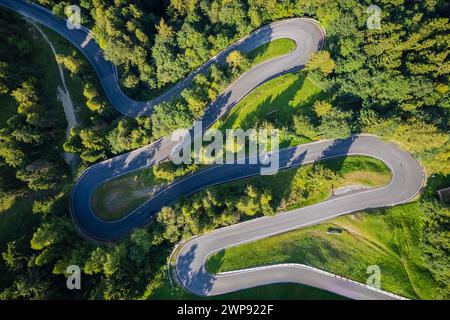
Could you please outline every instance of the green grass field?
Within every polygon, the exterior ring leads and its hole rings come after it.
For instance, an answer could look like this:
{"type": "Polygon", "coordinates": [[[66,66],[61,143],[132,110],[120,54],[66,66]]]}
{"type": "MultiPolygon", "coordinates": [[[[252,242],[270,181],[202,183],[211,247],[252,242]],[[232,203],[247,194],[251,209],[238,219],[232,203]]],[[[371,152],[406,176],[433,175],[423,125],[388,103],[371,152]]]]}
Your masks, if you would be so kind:
{"type": "Polygon", "coordinates": [[[325,168],[328,168],[335,172],[337,172],[345,178],[335,186],[338,187],[353,185],[362,185],[370,187],[378,187],[387,184],[391,178],[391,173],[388,167],[381,161],[377,159],[364,156],[352,156],[348,157],[344,157],[325,161],[322,163],[325,168]]]}
{"type": "Polygon", "coordinates": [[[426,262],[421,258],[417,235],[422,221],[420,209],[417,203],[410,204],[388,209],[378,209],[368,213],[360,213],[341,217],[329,222],[279,235],[237,247],[227,249],[213,256],[208,262],[207,267],[212,272],[226,271],[257,266],[288,262],[306,264],[365,283],[368,277],[367,267],[371,265],[378,265],[381,270],[381,283],[382,289],[410,298],[433,299],[436,284],[425,266],[426,262]],[[344,231],[339,235],[328,234],[327,230],[331,227],[339,228],[344,231]]]}
{"type": "Polygon", "coordinates": [[[105,220],[110,221],[118,220],[150,199],[152,195],[170,182],[173,182],[192,172],[199,168],[196,166],[177,166],[169,162],[157,166],[135,171],[125,175],[106,182],[99,186],[94,192],[91,200],[92,206],[97,216],[105,220]],[[161,172],[170,172],[170,177],[163,175],[161,172]],[[159,170],[154,174],[154,169],[159,170]],[[166,164],[170,168],[164,168],[166,164]]]}
{"type": "MultiPolygon", "coordinates": [[[[247,129],[264,122],[269,122],[273,124],[278,128],[292,126],[293,115],[300,111],[307,113],[311,113],[314,102],[324,97],[325,93],[314,83],[308,78],[305,72],[296,72],[280,76],[265,83],[256,89],[241,101],[220,120],[213,126],[216,128],[225,129],[234,128],[247,129]]],[[[283,147],[290,146],[310,142],[310,139],[298,137],[284,141],[282,136],[281,145],[283,147]]]]}
{"type": "Polygon", "coordinates": [[[293,52],[296,48],[296,43],[292,39],[286,38],[280,38],[282,39],[277,39],[256,48],[249,52],[247,55],[251,62],[252,67],[253,66],[272,59],[293,52]]]}
{"type": "Polygon", "coordinates": [[[151,169],[143,169],[126,175],[105,183],[100,186],[93,194],[92,199],[92,206],[97,216],[104,220],[111,221],[119,219],[138,207],[146,201],[153,193],[153,188],[155,185],[155,178],[151,169]]]}

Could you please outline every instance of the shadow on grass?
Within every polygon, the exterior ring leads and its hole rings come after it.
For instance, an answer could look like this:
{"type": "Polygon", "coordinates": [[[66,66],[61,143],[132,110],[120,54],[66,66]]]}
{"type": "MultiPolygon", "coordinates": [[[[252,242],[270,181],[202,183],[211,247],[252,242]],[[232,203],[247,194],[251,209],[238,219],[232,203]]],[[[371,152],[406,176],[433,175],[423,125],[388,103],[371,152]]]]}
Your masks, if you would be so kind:
{"type": "MultiPolygon", "coordinates": [[[[294,81],[284,90],[281,93],[268,96],[256,106],[255,110],[250,112],[238,123],[239,127],[245,129],[257,126],[259,122],[268,121],[279,127],[288,126],[292,126],[292,118],[294,114],[301,113],[309,117],[313,117],[314,113],[312,107],[315,101],[325,96],[325,92],[321,92],[311,95],[311,96],[295,105],[293,105],[295,99],[298,93],[303,87],[307,78],[306,74],[299,73],[298,78],[294,81]]],[[[230,112],[227,116],[221,127],[224,129],[235,127],[239,116],[239,112],[230,112]]]]}
{"type": "Polygon", "coordinates": [[[288,88],[278,95],[273,95],[269,96],[258,105],[255,110],[246,115],[244,119],[240,123],[240,127],[247,128],[253,127],[260,121],[268,121],[280,126],[285,125],[291,118],[295,111],[294,107],[289,106],[289,102],[293,100],[298,92],[303,86],[306,77],[302,75],[297,78],[288,88]]]}
{"type": "Polygon", "coordinates": [[[220,271],[224,261],[225,251],[226,250],[220,250],[220,251],[212,255],[207,261],[206,265],[207,271],[213,274],[217,274],[220,271]]]}

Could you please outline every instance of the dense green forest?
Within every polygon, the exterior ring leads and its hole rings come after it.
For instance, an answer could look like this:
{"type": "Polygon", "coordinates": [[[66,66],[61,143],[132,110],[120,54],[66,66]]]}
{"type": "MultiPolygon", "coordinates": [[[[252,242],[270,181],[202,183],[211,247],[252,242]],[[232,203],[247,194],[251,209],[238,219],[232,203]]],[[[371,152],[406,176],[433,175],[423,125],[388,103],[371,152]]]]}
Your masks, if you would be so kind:
{"type": "MultiPolygon", "coordinates": [[[[444,1],[407,2],[403,1],[379,1],[382,8],[382,26],[380,30],[366,28],[367,15],[365,11],[368,4],[363,1],[278,1],[171,1],[165,10],[150,9],[146,1],[130,4],[126,1],[100,1],[79,1],[83,11],[84,22],[94,30],[97,39],[109,59],[119,66],[123,86],[133,97],[144,99],[159,93],[185,76],[219,51],[263,24],[284,18],[298,16],[312,16],[319,20],[327,32],[325,50],[312,57],[308,70],[311,78],[329,93],[326,101],[322,101],[322,111],[315,114],[299,113],[290,124],[290,131],[300,136],[320,135],[325,138],[343,137],[355,132],[364,132],[376,134],[399,143],[421,157],[430,171],[448,171],[449,143],[447,134],[449,123],[449,95],[448,78],[450,71],[448,56],[449,27],[448,18],[441,16],[447,7],[444,1]]],[[[109,123],[101,126],[103,130],[77,130],[66,145],[66,150],[83,154],[83,160],[90,163],[106,158],[112,153],[116,154],[142,146],[171,132],[174,128],[185,127],[202,114],[207,103],[215,98],[230,81],[248,68],[247,57],[237,58],[230,55],[227,66],[213,66],[207,76],[199,75],[191,88],[186,89],[178,100],[157,106],[151,120],[119,120],[114,128],[105,128],[109,123]]],[[[84,92],[90,109],[102,113],[107,106],[93,85],[86,83],[84,92]]],[[[73,57],[62,58],[73,73],[80,73],[82,61],[73,57]]],[[[42,4],[46,5],[63,16],[64,0],[53,6],[52,1],[41,0],[42,4]]]]}
{"type": "MultiPolygon", "coordinates": [[[[208,230],[258,216],[274,214],[278,210],[309,203],[307,197],[300,204],[288,203],[280,207],[281,198],[268,179],[254,180],[208,189],[163,210],[148,227],[136,230],[128,237],[112,245],[96,245],[80,236],[70,218],[68,200],[73,181],[86,168],[94,163],[150,143],[178,128],[188,126],[228,84],[251,66],[251,58],[237,51],[230,55],[225,65],[214,65],[173,101],[159,105],[151,116],[132,119],[122,117],[109,104],[90,66],[79,53],[65,44],[67,50],[56,57],[71,79],[81,84],[78,89],[86,116],[65,142],[65,122],[61,108],[55,98],[56,85],[48,81],[50,65],[36,61],[37,52],[45,50],[32,31],[24,32],[24,20],[0,8],[0,231],[1,271],[0,299],[94,298],[103,299],[151,298],[166,282],[166,263],[174,244],[180,240],[208,230]],[[64,272],[72,263],[83,267],[83,291],[66,290],[64,272]],[[80,160],[75,169],[65,165],[62,155],[64,151],[78,155],[80,160]]],[[[317,19],[327,31],[324,49],[313,56],[303,72],[324,92],[309,111],[300,109],[283,123],[275,122],[270,124],[300,138],[337,138],[360,132],[375,134],[398,143],[422,161],[430,178],[430,191],[419,200],[423,222],[418,231],[422,257],[440,288],[438,298],[448,297],[449,275],[449,209],[436,200],[434,191],[450,184],[450,87],[450,25],[448,20],[449,4],[445,1],[380,0],[376,3],[382,9],[381,29],[368,29],[366,8],[373,2],[361,0],[172,0],[168,1],[82,0],[71,1],[37,0],[62,17],[66,5],[77,4],[82,8],[82,23],[95,31],[96,39],[109,59],[118,67],[123,89],[133,98],[146,99],[156,96],[197,68],[218,52],[260,26],[283,18],[309,16],[317,19]]],[[[329,184],[340,177],[321,165],[298,175],[296,182],[300,194],[316,193],[317,199],[325,193],[313,181],[329,184]]]]}

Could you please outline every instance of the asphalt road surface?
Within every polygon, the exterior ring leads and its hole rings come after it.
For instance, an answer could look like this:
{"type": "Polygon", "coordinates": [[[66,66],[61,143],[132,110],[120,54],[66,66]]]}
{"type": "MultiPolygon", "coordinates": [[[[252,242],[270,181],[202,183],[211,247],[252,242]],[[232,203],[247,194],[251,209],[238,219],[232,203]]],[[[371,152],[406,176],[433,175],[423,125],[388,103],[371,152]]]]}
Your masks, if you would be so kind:
{"type": "Polygon", "coordinates": [[[296,147],[287,159],[283,157],[282,166],[300,165],[338,156],[355,155],[365,155],[377,158],[386,163],[391,170],[393,178],[387,186],[340,197],[314,205],[290,211],[271,217],[260,218],[221,229],[192,239],[183,245],[176,257],[176,272],[181,283],[190,291],[199,295],[217,295],[266,284],[284,282],[301,283],[334,292],[341,295],[355,299],[395,299],[399,297],[324,273],[313,270],[301,265],[283,265],[216,275],[212,275],[205,269],[205,263],[208,257],[222,249],[227,248],[291,230],[312,225],[348,213],[374,208],[394,205],[407,202],[416,196],[421,189],[424,177],[421,164],[408,153],[400,149],[394,144],[382,142],[379,138],[372,136],[355,136],[348,139],[316,143],[296,147]]]}
{"type": "Polygon", "coordinates": [[[244,39],[231,46],[207,62],[194,72],[160,96],[150,101],[134,101],[124,94],[120,87],[116,69],[114,65],[105,59],[102,51],[97,43],[93,39],[89,41],[92,32],[85,28],[70,30],[67,26],[66,21],[55,17],[52,12],[41,6],[21,0],[0,0],[0,5],[8,8],[24,16],[36,21],[58,33],[70,42],[82,52],[95,70],[108,98],[113,106],[122,113],[130,117],[141,115],[150,114],[154,106],[170,99],[175,96],[180,94],[182,90],[189,86],[195,76],[207,70],[211,64],[218,62],[224,62],[228,54],[235,49],[244,52],[248,52],[257,47],[272,40],[280,38],[291,38],[302,45],[293,53],[280,59],[273,60],[269,63],[255,67],[249,72],[228,92],[231,100],[235,100],[230,96],[239,97],[249,92],[257,85],[282,72],[287,72],[304,64],[309,57],[310,53],[316,51],[318,46],[323,39],[322,29],[317,26],[313,20],[303,20],[298,19],[279,22],[263,27],[244,39]]]}
{"type": "MultiPolygon", "coordinates": [[[[390,168],[394,177],[388,186],[342,197],[268,218],[262,218],[224,228],[191,240],[184,245],[177,255],[176,272],[181,283],[187,290],[200,295],[216,295],[261,285],[283,282],[302,283],[334,292],[354,299],[385,299],[399,297],[301,265],[283,265],[239,271],[211,276],[206,270],[204,264],[208,256],[219,250],[272,235],[314,224],[344,214],[361,210],[404,203],[414,197],[421,189],[424,177],[422,168],[419,162],[393,144],[384,143],[376,137],[359,135],[343,140],[325,141],[280,150],[280,168],[288,168],[340,156],[355,155],[367,155],[382,159],[390,168]]],[[[65,21],[56,17],[49,11],[40,6],[20,0],[0,0],[0,4],[55,31],[72,43],[84,54],[95,70],[112,105],[125,115],[132,117],[151,113],[154,106],[177,95],[190,84],[195,75],[206,71],[212,63],[222,62],[233,49],[247,52],[274,39],[285,38],[293,39],[297,44],[296,51],[256,66],[236,80],[227,90],[208,106],[202,120],[205,129],[211,125],[257,86],[279,75],[299,69],[306,63],[310,55],[321,48],[325,35],[321,27],[312,19],[292,19],[274,23],[263,27],[219,54],[162,95],[150,101],[135,101],[126,96],[120,88],[116,68],[105,59],[97,43],[91,38],[90,31],[84,28],[71,30],[67,28],[65,21]]],[[[178,142],[164,137],[153,144],[99,163],[87,169],[78,180],[73,190],[71,200],[71,214],[80,231],[90,238],[105,242],[118,240],[135,228],[145,225],[165,206],[172,204],[178,199],[210,186],[260,174],[260,165],[243,164],[217,165],[185,178],[163,189],[141,206],[120,220],[112,222],[103,221],[96,216],[91,207],[91,195],[104,182],[168,159],[171,152],[178,142]]]]}

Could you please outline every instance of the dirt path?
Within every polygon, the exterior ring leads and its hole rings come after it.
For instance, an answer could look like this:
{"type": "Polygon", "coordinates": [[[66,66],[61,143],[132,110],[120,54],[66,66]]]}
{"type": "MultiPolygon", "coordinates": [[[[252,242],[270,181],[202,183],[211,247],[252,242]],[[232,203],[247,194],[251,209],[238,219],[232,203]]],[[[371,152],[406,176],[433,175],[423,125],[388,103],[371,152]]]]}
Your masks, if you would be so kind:
{"type": "MultiPolygon", "coordinates": [[[[71,98],[70,93],[66,85],[65,80],[63,67],[57,63],[62,86],[58,86],[57,90],[57,94],[58,100],[62,103],[66,119],[68,124],[66,132],[66,137],[70,136],[70,129],[77,126],[77,121],[73,103],[71,98]]],[[[53,45],[46,35],[37,24],[32,21],[27,21],[37,29],[51,49],[56,59],[57,54],[55,49],[53,45]]],[[[70,153],[64,153],[64,159],[68,165],[73,165],[75,155],[70,153]]]]}

